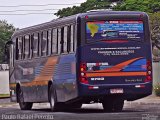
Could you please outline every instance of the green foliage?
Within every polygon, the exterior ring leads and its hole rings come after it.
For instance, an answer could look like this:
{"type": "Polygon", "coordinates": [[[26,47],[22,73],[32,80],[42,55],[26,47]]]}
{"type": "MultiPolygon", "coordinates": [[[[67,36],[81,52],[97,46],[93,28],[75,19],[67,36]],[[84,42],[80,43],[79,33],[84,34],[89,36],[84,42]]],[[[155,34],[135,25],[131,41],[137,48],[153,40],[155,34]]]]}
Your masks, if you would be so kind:
{"type": "Polygon", "coordinates": [[[160,40],[160,32],[159,34],[160,30],[160,12],[156,12],[158,13],[154,13],[150,14],[152,13],[149,14],[150,22],[151,36],[152,41],[155,46],[158,46],[156,47],[160,49],[160,42],[159,44],[160,40]]]}
{"type": "Polygon", "coordinates": [[[154,87],[154,91],[156,96],[160,96],[160,83],[157,83],[154,87]]]}
{"type": "Polygon", "coordinates": [[[122,0],[124,1],[120,4],[119,4],[113,8],[114,10],[125,11],[141,11],[149,13],[153,13],[160,10],[160,0],[122,0]]]}
{"type": "Polygon", "coordinates": [[[54,14],[59,17],[64,17],[80,13],[95,9],[105,9],[112,8],[113,10],[122,11],[141,11],[149,13],[153,13],[159,11],[160,11],[160,0],[87,0],[87,1],[83,3],[79,6],[75,6],[66,8],[64,8],[60,10],[56,13],[54,14]],[[112,5],[114,4],[112,3],[118,3],[116,4],[112,5]]]}
{"type": "Polygon", "coordinates": [[[4,47],[6,42],[8,41],[15,30],[16,29],[12,26],[14,25],[9,24],[5,21],[0,21],[0,63],[2,63],[4,51],[4,47]]]}
{"type": "Polygon", "coordinates": [[[56,13],[54,14],[57,16],[61,18],[62,17],[64,17],[80,13],[90,11],[88,10],[99,9],[106,9],[110,8],[110,3],[108,2],[105,1],[107,0],[98,0],[100,1],[94,0],[87,0],[87,1],[83,3],[79,6],[75,6],[66,8],[64,8],[60,10],[56,13]]]}

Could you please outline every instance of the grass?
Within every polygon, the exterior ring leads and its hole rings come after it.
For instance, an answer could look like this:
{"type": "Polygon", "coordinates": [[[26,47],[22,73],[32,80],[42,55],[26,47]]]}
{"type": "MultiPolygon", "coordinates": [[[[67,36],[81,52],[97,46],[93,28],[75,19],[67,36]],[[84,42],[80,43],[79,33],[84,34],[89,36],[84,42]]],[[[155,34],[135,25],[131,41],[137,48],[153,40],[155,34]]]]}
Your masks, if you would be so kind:
{"type": "Polygon", "coordinates": [[[8,94],[0,94],[0,98],[10,97],[10,95],[8,94]]]}

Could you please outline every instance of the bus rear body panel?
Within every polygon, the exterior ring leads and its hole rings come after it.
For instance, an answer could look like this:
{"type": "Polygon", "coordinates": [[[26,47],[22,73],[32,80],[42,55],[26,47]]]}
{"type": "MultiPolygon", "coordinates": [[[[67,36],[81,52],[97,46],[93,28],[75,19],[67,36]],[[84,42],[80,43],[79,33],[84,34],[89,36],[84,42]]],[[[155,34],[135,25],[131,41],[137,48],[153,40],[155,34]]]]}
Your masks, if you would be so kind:
{"type": "Polygon", "coordinates": [[[79,53],[79,72],[78,76],[79,90],[79,96],[83,97],[94,98],[99,98],[99,95],[103,97],[112,95],[115,96],[121,95],[125,100],[135,100],[152,94],[152,64],[151,49],[150,34],[148,22],[148,18],[146,14],[141,12],[134,13],[122,12],[123,13],[105,14],[99,14],[95,15],[89,14],[82,17],[81,22],[81,41],[81,45],[78,49],[79,53]]]}
{"type": "Polygon", "coordinates": [[[135,94],[135,98],[138,95],[150,95],[152,92],[152,80],[151,73],[150,74],[151,79],[146,77],[148,77],[148,73],[147,72],[152,72],[147,70],[147,64],[152,61],[150,61],[152,57],[147,53],[151,53],[149,44],[131,41],[124,44],[120,43],[109,43],[101,42],[87,46],[82,47],[81,50],[81,61],[80,63],[84,65],[86,70],[82,71],[80,71],[82,75],[81,75],[80,79],[84,76],[88,82],[80,83],[79,89],[80,91],[80,96],[105,95],[117,94],[119,94],[123,95],[128,99],[132,98],[135,94]],[[85,53],[89,53],[86,56],[85,53]]]}

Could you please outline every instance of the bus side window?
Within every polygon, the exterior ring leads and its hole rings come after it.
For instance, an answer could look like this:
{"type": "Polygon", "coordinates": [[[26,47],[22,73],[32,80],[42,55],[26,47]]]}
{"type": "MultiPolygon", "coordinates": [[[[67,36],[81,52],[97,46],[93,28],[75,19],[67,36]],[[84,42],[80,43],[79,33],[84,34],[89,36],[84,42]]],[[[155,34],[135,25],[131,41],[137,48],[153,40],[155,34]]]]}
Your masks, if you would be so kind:
{"type": "Polygon", "coordinates": [[[42,45],[41,47],[43,36],[43,32],[39,32],[38,35],[39,43],[38,48],[39,52],[38,50],[39,57],[43,55],[41,54],[42,52],[42,45]]]}
{"type": "Polygon", "coordinates": [[[58,30],[56,29],[52,29],[52,47],[51,45],[52,50],[52,54],[57,54],[58,52],[58,30]]]}
{"type": "Polygon", "coordinates": [[[63,38],[63,52],[66,53],[67,53],[67,44],[68,46],[67,41],[68,35],[67,34],[67,30],[68,26],[67,26],[63,28],[65,29],[64,30],[63,35],[64,33],[63,38]]]}
{"type": "Polygon", "coordinates": [[[61,52],[61,28],[59,28],[58,31],[58,54],[62,53],[61,52]]]}
{"type": "Polygon", "coordinates": [[[33,58],[33,46],[34,38],[34,34],[31,34],[30,37],[30,58],[33,58]]]}
{"type": "Polygon", "coordinates": [[[33,38],[33,58],[38,57],[38,33],[34,33],[33,38]]]}
{"type": "Polygon", "coordinates": [[[67,29],[67,52],[69,53],[71,49],[71,26],[68,26],[67,29]]]}
{"type": "Polygon", "coordinates": [[[39,32],[38,34],[38,51],[37,56],[39,57],[40,56],[41,46],[41,37],[39,32]]]}
{"type": "Polygon", "coordinates": [[[19,58],[19,47],[18,38],[16,38],[16,46],[15,59],[18,60],[19,58]]]}
{"type": "Polygon", "coordinates": [[[22,40],[22,59],[26,58],[25,57],[25,39],[23,35],[22,40]]]}
{"type": "Polygon", "coordinates": [[[22,48],[23,46],[22,50],[23,52],[22,51],[23,56],[22,54],[22,59],[25,59],[25,48],[26,50],[25,45],[25,37],[24,35],[22,39],[23,44],[22,48]]]}
{"type": "Polygon", "coordinates": [[[47,55],[51,55],[51,47],[52,43],[51,45],[52,37],[52,30],[48,30],[47,33],[47,55]]]}
{"type": "Polygon", "coordinates": [[[71,40],[70,45],[70,52],[74,52],[74,25],[71,25],[71,35],[70,33],[71,37],[70,35],[71,39],[69,40],[71,40]]]}
{"type": "Polygon", "coordinates": [[[18,47],[19,51],[18,49],[19,53],[19,59],[18,57],[19,60],[22,59],[22,48],[23,50],[22,41],[22,37],[19,37],[18,40],[18,47]]]}
{"type": "Polygon", "coordinates": [[[29,35],[29,51],[28,58],[31,59],[32,53],[32,46],[31,48],[32,42],[31,44],[32,35],[29,35]]]}
{"type": "Polygon", "coordinates": [[[61,28],[61,34],[60,45],[61,47],[60,46],[61,50],[60,48],[60,53],[64,53],[64,27],[61,28]]]}
{"type": "Polygon", "coordinates": [[[18,60],[22,59],[22,37],[18,37],[17,39],[16,37],[16,49],[15,56],[16,60],[18,60]]]}
{"type": "Polygon", "coordinates": [[[76,28],[77,29],[75,25],[73,27],[73,51],[75,52],[77,48],[77,35],[75,34],[77,34],[76,30],[77,32],[76,28]]]}
{"type": "Polygon", "coordinates": [[[30,51],[29,47],[30,49],[30,41],[29,43],[30,39],[30,36],[29,35],[25,35],[24,40],[25,38],[24,43],[25,41],[24,48],[25,48],[24,53],[24,59],[28,59],[29,57],[30,51]]]}
{"type": "Polygon", "coordinates": [[[41,56],[46,56],[47,48],[46,50],[47,46],[47,31],[43,31],[41,34],[41,56]]]}

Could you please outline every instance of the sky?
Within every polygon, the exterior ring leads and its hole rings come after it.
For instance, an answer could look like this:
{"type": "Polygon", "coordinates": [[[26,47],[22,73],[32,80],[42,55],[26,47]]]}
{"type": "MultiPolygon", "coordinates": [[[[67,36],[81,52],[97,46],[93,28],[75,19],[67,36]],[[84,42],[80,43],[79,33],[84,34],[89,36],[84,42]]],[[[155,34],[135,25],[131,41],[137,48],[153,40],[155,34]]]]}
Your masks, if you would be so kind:
{"type": "Polygon", "coordinates": [[[86,1],[87,0],[0,0],[0,20],[5,20],[10,24],[11,24],[17,28],[24,28],[30,26],[31,26],[42,23],[50,21],[57,18],[54,14],[55,13],[59,10],[49,10],[52,9],[60,9],[73,6],[74,5],[65,5],[67,4],[72,4],[77,5],[77,6],[81,4],[74,4],[77,3],[82,3],[86,1]],[[38,14],[20,15],[14,15],[17,14],[27,14],[29,13],[48,13],[46,14],[38,14]],[[38,11],[30,11],[32,10],[40,10],[38,11]],[[61,4],[59,5],[52,5],[54,4],[61,4]],[[30,6],[25,6],[28,5],[30,6]],[[62,5],[63,3],[64,5],[62,5]],[[31,6],[32,5],[34,6],[31,6]]]}

